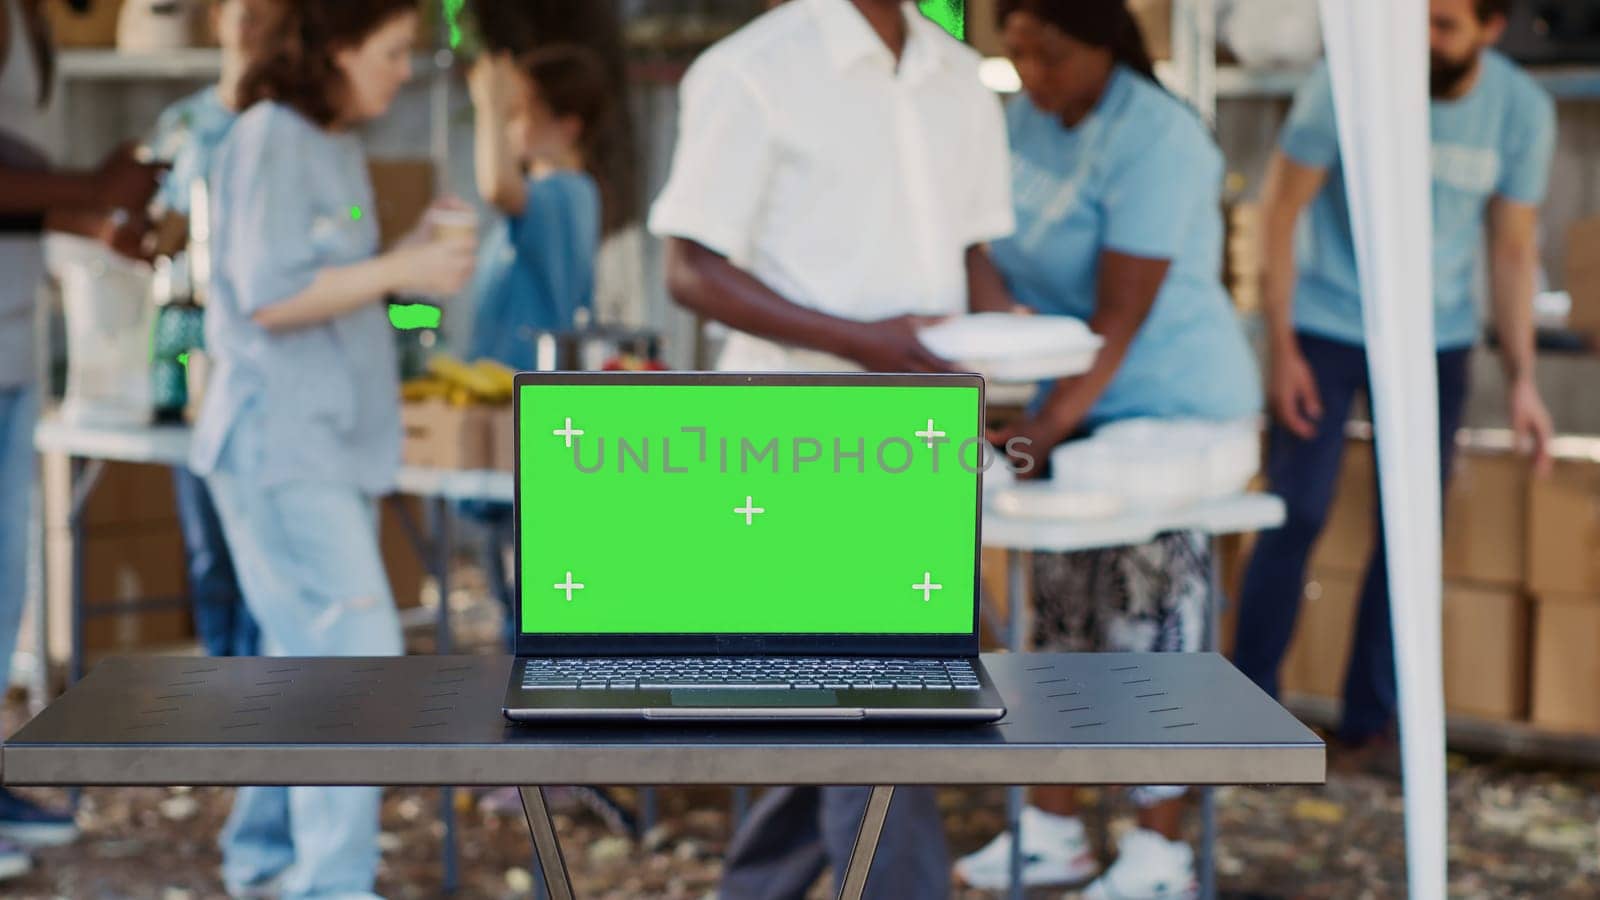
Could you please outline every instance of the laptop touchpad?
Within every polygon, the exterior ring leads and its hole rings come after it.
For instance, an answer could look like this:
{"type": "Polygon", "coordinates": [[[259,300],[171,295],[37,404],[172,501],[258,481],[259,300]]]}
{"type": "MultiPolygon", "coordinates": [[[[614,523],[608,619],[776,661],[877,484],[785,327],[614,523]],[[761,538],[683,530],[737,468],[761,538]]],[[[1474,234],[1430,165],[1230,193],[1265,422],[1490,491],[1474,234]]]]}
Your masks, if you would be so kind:
{"type": "Polygon", "coordinates": [[[672,706],[697,707],[797,707],[828,706],[837,704],[837,695],[833,690],[743,689],[686,689],[670,691],[672,706]]]}

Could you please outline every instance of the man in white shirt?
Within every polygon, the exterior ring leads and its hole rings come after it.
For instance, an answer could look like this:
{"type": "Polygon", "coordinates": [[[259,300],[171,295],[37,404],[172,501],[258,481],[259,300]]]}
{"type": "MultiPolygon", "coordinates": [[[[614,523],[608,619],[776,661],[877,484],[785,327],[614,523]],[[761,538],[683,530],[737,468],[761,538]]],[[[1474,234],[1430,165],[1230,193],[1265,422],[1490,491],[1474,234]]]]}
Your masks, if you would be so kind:
{"type": "MultiPolygon", "coordinates": [[[[791,0],[710,49],[693,66],[682,83],[679,140],[670,177],[650,216],[650,230],[666,240],[668,288],[679,305],[733,328],[718,365],[723,370],[937,372],[950,367],[918,342],[916,329],[931,318],[1013,306],[1003,283],[989,262],[985,244],[1013,231],[1009,154],[1000,102],[977,79],[978,56],[919,14],[914,5],[893,0],[791,0]]],[[[731,845],[721,897],[802,897],[825,867],[843,873],[867,798],[865,788],[783,788],[765,794],[731,845]]],[[[930,788],[897,791],[868,885],[868,896],[935,898],[949,894],[949,864],[938,810],[930,788]]]]}

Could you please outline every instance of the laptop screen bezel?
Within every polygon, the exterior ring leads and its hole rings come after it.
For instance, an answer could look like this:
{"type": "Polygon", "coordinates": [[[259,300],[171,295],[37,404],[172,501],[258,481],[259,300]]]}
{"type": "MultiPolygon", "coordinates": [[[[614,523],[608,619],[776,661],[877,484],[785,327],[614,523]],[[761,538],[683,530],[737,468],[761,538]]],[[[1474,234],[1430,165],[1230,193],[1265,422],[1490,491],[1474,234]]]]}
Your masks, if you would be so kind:
{"type": "MultiPolygon", "coordinates": [[[[796,655],[907,655],[976,656],[979,650],[982,519],[982,473],[973,479],[974,499],[972,614],[969,632],[956,634],[706,634],[615,634],[523,633],[523,547],[521,509],[524,476],[521,453],[517,451],[514,468],[514,577],[515,651],[518,656],[791,654],[796,655]]],[[[977,390],[977,434],[984,435],[985,419],[984,380],[976,374],[931,375],[844,373],[712,373],[708,372],[592,373],[563,372],[557,373],[519,373],[514,380],[514,433],[520,446],[523,389],[532,386],[635,384],[643,386],[758,386],[913,387],[977,390]]]]}

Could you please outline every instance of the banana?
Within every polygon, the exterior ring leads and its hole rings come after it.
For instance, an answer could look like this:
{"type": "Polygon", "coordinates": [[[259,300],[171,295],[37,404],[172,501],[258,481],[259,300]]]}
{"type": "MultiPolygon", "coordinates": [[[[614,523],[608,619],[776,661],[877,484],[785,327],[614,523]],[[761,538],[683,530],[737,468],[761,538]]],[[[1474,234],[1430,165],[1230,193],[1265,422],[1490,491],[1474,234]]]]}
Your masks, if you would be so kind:
{"type": "Polygon", "coordinates": [[[490,400],[496,397],[499,392],[498,382],[493,378],[479,371],[475,366],[469,365],[449,355],[439,354],[430,358],[428,365],[429,373],[447,382],[454,388],[462,389],[471,395],[490,400]]]}
{"type": "Polygon", "coordinates": [[[514,391],[515,371],[509,367],[495,360],[486,358],[476,361],[473,365],[474,369],[481,375],[490,380],[496,385],[496,399],[504,401],[510,399],[514,391]]]}
{"type": "Polygon", "coordinates": [[[446,398],[449,392],[449,384],[437,378],[426,377],[411,380],[402,384],[401,389],[402,401],[408,403],[417,403],[446,398]]]}

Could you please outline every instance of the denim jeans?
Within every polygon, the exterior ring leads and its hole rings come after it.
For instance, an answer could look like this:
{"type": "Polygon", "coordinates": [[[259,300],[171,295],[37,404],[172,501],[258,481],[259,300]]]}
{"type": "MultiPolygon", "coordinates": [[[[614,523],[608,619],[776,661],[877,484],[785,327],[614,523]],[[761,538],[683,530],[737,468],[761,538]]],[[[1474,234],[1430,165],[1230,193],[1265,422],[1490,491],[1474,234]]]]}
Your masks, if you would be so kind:
{"type": "MultiPolygon", "coordinates": [[[[379,549],[375,500],[351,486],[322,483],[301,483],[264,487],[253,475],[257,458],[244,427],[226,449],[221,467],[208,480],[228,540],[247,605],[261,627],[263,652],[270,656],[394,656],[403,653],[401,627],[379,549]]],[[[234,890],[280,875],[284,898],[327,898],[372,891],[378,863],[380,789],[376,787],[252,787],[239,790],[222,838],[224,880],[234,890]]]]}
{"type": "Polygon", "coordinates": [[[25,601],[31,515],[31,495],[36,480],[33,434],[38,412],[37,388],[29,386],[0,388],[0,690],[8,683],[25,601]]]}
{"type": "MultiPolygon", "coordinates": [[[[718,896],[727,900],[803,900],[818,877],[831,866],[837,885],[848,865],[871,789],[866,787],[781,786],[770,789],[755,803],[727,850],[727,863],[718,896]]],[[[936,900],[950,895],[950,861],[934,788],[897,787],[863,895],[874,900],[897,898],[936,900]]]]}
{"type": "Polygon", "coordinates": [[[184,539],[191,600],[197,634],[202,646],[209,655],[217,657],[246,657],[260,655],[260,630],[245,603],[218,515],[204,480],[183,467],[174,467],[173,474],[180,524],[184,539]]]}
{"type": "MultiPolygon", "coordinates": [[[[1312,371],[1324,410],[1313,437],[1302,440],[1275,423],[1270,433],[1267,469],[1271,492],[1284,498],[1288,516],[1283,527],[1263,533],[1255,546],[1241,587],[1234,664],[1266,692],[1277,697],[1279,669],[1294,632],[1310,550],[1322,531],[1333,497],[1346,444],[1345,426],[1355,394],[1369,389],[1365,348],[1299,334],[1299,345],[1312,371]]],[[[1385,544],[1380,500],[1375,527],[1375,545],[1366,569],[1344,687],[1341,739],[1356,744],[1384,733],[1394,723],[1397,701],[1385,544]]],[[[1439,403],[1440,475],[1447,485],[1455,455],[1454,448],[1468,389],[1469,349],[1438,352],[1437,361],[1439,403]]]]}

